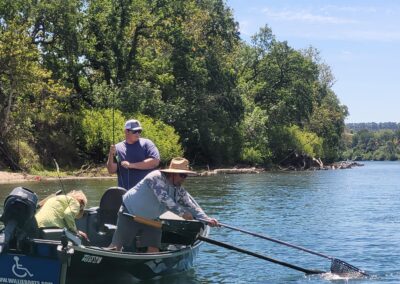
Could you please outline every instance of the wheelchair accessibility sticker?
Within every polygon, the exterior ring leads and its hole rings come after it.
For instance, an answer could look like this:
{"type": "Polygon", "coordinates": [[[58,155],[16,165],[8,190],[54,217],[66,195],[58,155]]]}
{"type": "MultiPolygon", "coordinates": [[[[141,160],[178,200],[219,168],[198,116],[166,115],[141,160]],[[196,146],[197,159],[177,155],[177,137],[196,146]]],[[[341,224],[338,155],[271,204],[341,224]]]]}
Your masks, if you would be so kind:
{"type": "Polygon", "coordinates": [[[19,257],[17,256],[12,257],[14,258],[15,263],[12,267],[12,271],[14,274],[16,276],[20,278],[25,278],[28,274],[30,278],[34,276],[32,273],[31,274],[27,268],[23,267],[23,265],[19,264],[19,257]]]}
{"type": "Polygon", "coordinates": [[[58,260],[53,260],[45,258],[37,258],[23,255],[1,254],[0,257],[0,283],[31,284],[57,284],[60,282],[61,264],[58,260]]]}

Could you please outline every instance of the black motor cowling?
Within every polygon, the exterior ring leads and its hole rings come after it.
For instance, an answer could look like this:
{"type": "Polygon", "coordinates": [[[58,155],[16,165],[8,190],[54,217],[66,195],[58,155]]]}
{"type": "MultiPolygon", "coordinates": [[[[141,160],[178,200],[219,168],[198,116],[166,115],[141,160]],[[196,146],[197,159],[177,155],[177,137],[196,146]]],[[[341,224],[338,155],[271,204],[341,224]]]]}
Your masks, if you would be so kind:
{"type": "Polygon", "coordinates": [[[38,200],[37,195],[32,191],[23,187],[18,187],[13,189],[9,196],[5,199],[3,215],[0,217],[0,221],[4,223],[5,226],[4,231],[4,237],[3,244],[0,244],[0,252],[1,250],[1,246],[7,247],[10,241],[15,238],[20,240],[34,233],[36,228],[35,214],[38,200]]]}

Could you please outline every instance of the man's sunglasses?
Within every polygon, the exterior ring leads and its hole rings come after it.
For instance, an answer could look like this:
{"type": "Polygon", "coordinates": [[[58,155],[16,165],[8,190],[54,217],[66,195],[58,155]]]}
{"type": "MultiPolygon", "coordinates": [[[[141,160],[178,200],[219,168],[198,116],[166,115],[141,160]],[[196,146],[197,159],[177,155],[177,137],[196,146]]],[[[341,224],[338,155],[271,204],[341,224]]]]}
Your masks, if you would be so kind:
{"type": "Polygon", "coordinates": [[[178,175],[182,178],[187,178],[188,175],[186,174],[181,173],[178,175]]]}
{"type": "Polygon", "coordinates": [[[141,130],[126,130],[129,132],[133,134],[139,133],[139,134],[143,131],[141,130]]]}

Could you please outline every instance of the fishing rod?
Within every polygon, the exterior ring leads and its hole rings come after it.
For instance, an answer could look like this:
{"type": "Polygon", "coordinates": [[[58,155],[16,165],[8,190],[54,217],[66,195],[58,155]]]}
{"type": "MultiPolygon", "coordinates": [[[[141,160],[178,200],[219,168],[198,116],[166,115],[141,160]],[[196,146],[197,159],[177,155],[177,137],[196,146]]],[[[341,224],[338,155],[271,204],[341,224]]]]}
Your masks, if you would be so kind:
{"type": "MultiPolygon", "coordinates": [[[[59,181],[63,192],[67,201],[67,204],[70,211],[72,212],[72,210],[70,204],[72,200],[67,198],[67,194],[66,192],[60,176],[58,163],[57,163],[56,159],[53,159],[54,163],[55,164],[58,178],[59,181]]],[[[85,233],[84,235],[81,234],[83,233],[78,230],[78,234],[77,235],[82,237],[87,240],[86,241],[90,243],[90,241],[85,233]]],[[[80,203],[80,202],[78,202],[80,206],[82,205],[80,203]]],[[[80,210],[83,210],[81,206],[80,208],[80,210]]],[[[56,194],[57,196],[57,193],[56,194]]]]}
{"type": "Polygon", "coordinates": [[[114,111],[115,113],[115,92],[113,92],[112,95],[112,103],[113,101],[112,106],[112,142],[114,146],[115,144],[115,134],[114,136],[115,128],[115,116],[114,111]]]}
{"type": "Polygon", "coordinates": [[[59,182],[61,186],[61,189],[64,194],[65,196],[66,194],[63,183],[62,183],[59,171],[59,166],[55,158],[53,158],[53,161],[56,167],[56,170],[59,182]]]}
{"type": "Polygon", "coordinates": [[[56,167],[56,170],[59,182],[61,186],[62,193],[64,194],[67,201],[67,204],[70,211],[72,211],[71,207],[70,206],[70,201],[67,197],[67,193],[66,192],[60,176],[59,167],[59,166],[55,158],[53,158],[53,161],[56,167]]]}
{"type": "MultiPolygon", "coordinates": [[[[115,144],[115,99],[116,101],[115,94],[118,89],[119,91],[118,85],[116,88],[112,80],[111,81],[111,85],[113,86],[112,97],[112,145],[114,145],[115,151],[116,151],[115,144]]],[[[124,182],[121,171],[120,160],[118,154],[119,153],[115,152],[112,162],[114,162],[114,156],[117,166],[117,174],[118,180],[121,180],[122,186],[123,188],[128,189],[129,189],[129,169],[127,169],[128,171],[128,184],[127,188],[125,187],[124,182]]]]}
{"type": "MultiPolygon", "coordinates": [[[[56,159],[53,159],[54,163],[55,163],[58,179],[60,183],[62,192],[64,194],[67,201],[67,204],[70,211],[72,212],[72,210],[70,206],[70,204],[71,200],[67,198],[67,194],[64,188],[64,186],[61,179],[59,171],[59,167],[57,162],[56,159]]],[[[56,195],[58,195],[57,192],[56,195]]]]}

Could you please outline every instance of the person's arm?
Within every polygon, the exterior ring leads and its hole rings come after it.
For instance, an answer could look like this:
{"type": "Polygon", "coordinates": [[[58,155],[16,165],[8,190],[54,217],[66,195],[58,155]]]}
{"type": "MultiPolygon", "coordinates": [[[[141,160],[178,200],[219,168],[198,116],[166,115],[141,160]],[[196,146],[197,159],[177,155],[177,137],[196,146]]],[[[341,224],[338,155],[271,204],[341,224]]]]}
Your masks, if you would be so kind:
{"type": "Polygon", "coordinates": [[[178,188],[177,197],[177,202],[181,204],[186,209],[197,219],[208,220],[206,221],[213,219],[207,216],[207,215],[197,203],[183,187],[178,188]]]}
{"type": "MultiPolygon", "coordinates": [[[[179,190],[178,194],[178,198],[179,202],[183,203],[195,217],[195,218],[208,223],[208,225],[213,226],[211,227],[219,226],[218,220],[214,218],[209,217],[202,209],[188,192],[181,187],[179,190]]],[[[188,212],[184,213],[187,214],[188,212]]]]}
{"type": "Polygon", "coordinates": [[[152,188],[155,195],[159,202],[165,205],[168,209],[169,210],[178,215],[182,217],[185,213],[185,210],[170,197],[166,189],[166,185],[164,181],[162,179],[158,178],[154,178],[150,180],[148,180],[150,188],[152,188]]]}
{"type": "Polygon", "coordinates": [[[148,158],[144,160],[143,161],[134,163],[130,163],[127,161],[125,161],[121,162],[121,166],[126,167],[124,168],[135,169],[144,170],[153,169],[159,166],[160,160],[155,158],[148,158]]]}
{"type": "Polygon", "coordinates": [[[78,216],[81,212],[80,213],[81,208],[80,205],[78,201],[74,200],[75,201],[70,201],[69,206],[65,209],[64,214],[64,219],[66,226],[67,229],[75,233],[83,238],[88,241],[89,241],[88,237],[86,233],[77,229],[75,221],[77,215],[78,216]]]}
{"type": "Polygon", "coordinates": [[[157,168],[160,162],[160,155],[158,150],[154,143],[150,140],[149,139],[145,139],[140,141],[144,141],[144,144],[140,144],[145,152],[145,156],[146,158],[142,161],[137,162],[133,163],[128,163],[130,162],[126,161],[121,162],[121,165],[128,169],[148,170],[157,168]]]}
{"type": "Polygon", "coordinates": [[[117,163],[114,162],[114,158],[116,153],[116,150],[115,145],[111,145],[110,148],[110,150],[108,156],[107,164],[106,164],[108,172],[111,174],[116,173],[117,171],[117,163]]]}
{"type": "MultiPolygon", "coordinates": [[[[79,233],[78,232],[75,221],[75,217],[79,214],[80,210],[80,205],[78,201],[74,200],[70,200],[68,205],[64,211],[64,218],[63,218],[67,229],[75,233],[79,233]]],[[[69,200],[65,201],[68,202],[68,201],[69,200]]]]}
{"type": "Polygon", "coordinates": [[[195,217],[197,219],[204,222],[205,220],[209,226],[214,227],[219,226],[219,223],[217,219],[209,217],[202,209],[189,193],[185,190],[183,190],[185,193],[182,198],[182,202],[187,203],[188,207],[195,217]]]}

